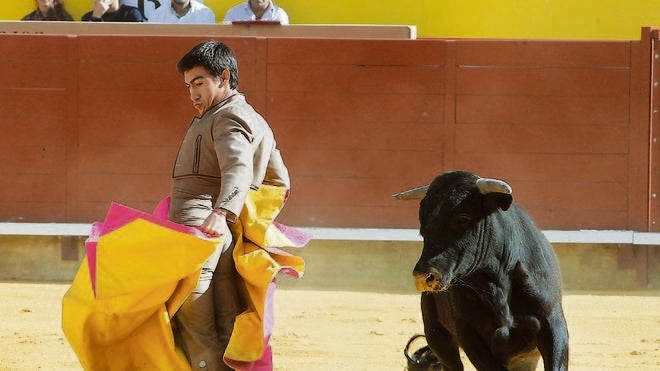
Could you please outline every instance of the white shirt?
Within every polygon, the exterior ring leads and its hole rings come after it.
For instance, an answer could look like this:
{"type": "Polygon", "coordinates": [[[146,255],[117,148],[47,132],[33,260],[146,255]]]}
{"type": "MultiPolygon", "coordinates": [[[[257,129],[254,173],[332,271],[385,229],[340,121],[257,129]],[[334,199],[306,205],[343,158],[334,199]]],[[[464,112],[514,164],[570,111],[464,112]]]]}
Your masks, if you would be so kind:
{"type": "MultiPolygon", "coordinates": [[[[227,12],[223,21],[223,23],[230,23],[233,21],[257,21],[256,17],[249,5],[249,1],[247,1],[230,8],[227,12]]],[[[286,11],[272,2],[260,20],[263,21],[278,21],[283,25],[289,25],[289,18],[286,11]]]]}
{"type": "Polygon", "coordinates": [[[180,17],[178,15],[174,10],[169,0],[161,0],[161,6],[152,12],[148,18],[148,23],[191,24],[215,24],[216,21],[214,12],[208,7],[196,0],[191,0],[190,4],[190,8],[187,13],[180,17]]]}

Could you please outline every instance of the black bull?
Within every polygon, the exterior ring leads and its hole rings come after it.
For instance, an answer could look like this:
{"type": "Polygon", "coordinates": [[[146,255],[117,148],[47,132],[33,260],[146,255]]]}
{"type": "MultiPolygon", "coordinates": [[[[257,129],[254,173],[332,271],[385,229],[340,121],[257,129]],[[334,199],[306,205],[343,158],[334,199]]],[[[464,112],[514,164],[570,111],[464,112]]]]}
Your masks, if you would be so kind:
{"type": "Polygon", "coordinates": [[[504,181],[481,178],[469,172],[447,172],[435,178],[430,185],[394,195],[398,199],[422,199],[419,210],[420,230],[424,242],[421,256],[413,270],[416,287],[421,293],[421,306],[425,336],[430,347],[445,370],[464,370],[459,353],[461,347],[477,370],[534,370],[541,356],[545,370],[566,370],[568,366],[568,332],[562,308],[560,267],[552,246],[526,213],[512,201],[510,186],[504,181]]]}

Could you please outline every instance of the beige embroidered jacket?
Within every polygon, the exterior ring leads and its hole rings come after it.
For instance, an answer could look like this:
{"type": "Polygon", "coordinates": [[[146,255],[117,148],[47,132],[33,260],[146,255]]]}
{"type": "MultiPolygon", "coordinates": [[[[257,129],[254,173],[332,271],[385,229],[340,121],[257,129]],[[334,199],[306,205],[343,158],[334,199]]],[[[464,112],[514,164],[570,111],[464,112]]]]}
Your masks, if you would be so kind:
{"type": "MultiPolygon", "coordinates": [[[[235,94],[207,110],[202,117],[194,118],[181,144],[173,169],[174,188],[178,188],[176,183],[183,184],[188,188],[195,188],[197,183],[200,194],[209,193],[214,208],[221,208],[229,211],[228,220],[233,222],[242,210],[249,187],[256,190],[263,184],[290,187],[288,171],[277,148],[271,128],[262,116],[253,109],[242,94],[235,94]]],[[[186,189],[186,193],[196,194],[195,189],[186,189]]]]}

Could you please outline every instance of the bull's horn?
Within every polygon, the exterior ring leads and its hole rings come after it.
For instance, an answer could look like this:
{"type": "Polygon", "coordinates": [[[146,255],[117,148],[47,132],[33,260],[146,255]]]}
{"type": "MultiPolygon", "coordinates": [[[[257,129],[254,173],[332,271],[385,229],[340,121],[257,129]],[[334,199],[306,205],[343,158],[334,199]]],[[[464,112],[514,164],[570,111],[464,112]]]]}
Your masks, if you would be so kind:
{"type": "Polygon", "coordinates": [[[512,194],[512,189],[510,185],[505,182],[501,180],[488,178],[480,178],[476,180],[476,184],[481,194],[497,193],[512,194]]]}
{"type": "Polygon", "coordinates": [[[401,200],[405,200],[420,199],[424,197],[430,185],[426,185],[398,193],[392,195],[393,198],[401,200]]]}

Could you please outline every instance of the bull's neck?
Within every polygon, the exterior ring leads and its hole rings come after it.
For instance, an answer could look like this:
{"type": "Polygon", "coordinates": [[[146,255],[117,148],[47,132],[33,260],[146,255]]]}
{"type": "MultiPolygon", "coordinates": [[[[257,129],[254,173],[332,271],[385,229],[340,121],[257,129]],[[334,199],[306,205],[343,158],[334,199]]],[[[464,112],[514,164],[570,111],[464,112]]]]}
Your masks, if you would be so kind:
{"type": "Polygon", "coordinates": [[[477,246],[472,263],[468,269],[468,274],[481,269],[505,272],[512,268],[511,259],[511,248],[506,246],[508,240],[505,235],[506,231],[500,227],[497,218],[497,213],[487,216],[483,221],[483,223],[479,223],[476,233],[477,241],[475,246],[477,246]]]}

